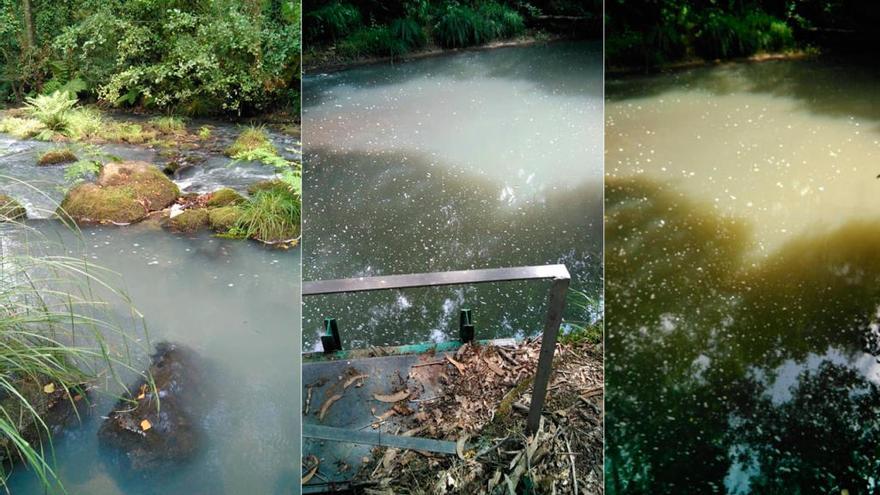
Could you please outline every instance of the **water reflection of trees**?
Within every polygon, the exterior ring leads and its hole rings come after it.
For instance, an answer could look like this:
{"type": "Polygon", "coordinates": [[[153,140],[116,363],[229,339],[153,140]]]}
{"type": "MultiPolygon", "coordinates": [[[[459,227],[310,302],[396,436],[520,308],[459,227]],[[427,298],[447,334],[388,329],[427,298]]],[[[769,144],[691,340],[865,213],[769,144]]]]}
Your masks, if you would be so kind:
{"type": "Polygon", "coordinates": [[[880,441],[880,432],[873,421],[880,405],[877,387],[844,363],[824,362],[818,369],[802,368],[789,400],[775,403],[767,391],[778,367],[789,359],[800,363],[809,355],[822,355],[831,347],[848,354],[872,350],[865,338],[880,299],[880,260],[875,247],[880,239],[880,223],[850,223],[841,228],[792,241],[767,260],[756,264],[748,256],[751,238],[748,228],[735,220],[718,217],[711,208],[649,181],[609,179],[606,188],[606,255],[608,426],[606,441],[609,493],[677,493],[683,491],[715,493],[726,491],[725,480],[735,463],[748,473],[750,466],[761,466],[751,477],[752,488],[761,493],[813,493],[833,489],[865,490],[880,441]]]}

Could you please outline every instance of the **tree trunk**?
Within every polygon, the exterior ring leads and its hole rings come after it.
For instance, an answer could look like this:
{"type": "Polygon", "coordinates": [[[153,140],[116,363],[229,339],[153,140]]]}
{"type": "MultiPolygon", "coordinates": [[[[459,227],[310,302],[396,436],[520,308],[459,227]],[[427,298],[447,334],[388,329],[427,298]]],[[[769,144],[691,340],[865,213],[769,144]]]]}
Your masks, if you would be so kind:
{"type": "Polygon", "coordinates": [[[31,0],[22,0],[23,19],[24,27],[23,51],[31,51],[35,46],[35,35],[33,21],[33,12],[31,0]]]}

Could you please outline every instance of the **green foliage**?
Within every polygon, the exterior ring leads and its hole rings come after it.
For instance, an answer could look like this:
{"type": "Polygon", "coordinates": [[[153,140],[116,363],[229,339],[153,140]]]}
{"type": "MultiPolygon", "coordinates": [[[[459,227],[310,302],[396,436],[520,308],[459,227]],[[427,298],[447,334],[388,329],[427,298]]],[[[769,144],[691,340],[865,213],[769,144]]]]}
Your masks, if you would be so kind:
{"type": "Polygon", "coordinates": [[[260,126],[250,126],[242,131],[233,143],[225,149],[225,154],[234,159],[243,153],[252,152],[263,149],[278,154],[268,135],[264,127],[260,126]]]}
{"type": "Polygon", "coordinates": [[[525,22],[523,16],[515,10],[507,6],[493,1],[490,1],[479,4],[478,13],[484,17],[488,25],[487,26],[491,38],[507,38],[519,35],[525,31],[525,22]]]}
{"type": "Polygon", "coordinates": [[[94,160],[79,160],[67,166],[64,175],[65,181],[71,184],[76,184],[95,176],[99,173],[102,165],[101,162],[94,160]]]}
{"type": "Polygon", "coordinates": [[[275,188],[258,191],[245,203],[239,207],[239,216],[235,225],[229,232],[230,235],[255,239],[268,243],[277,243],[292,240],[299,236],[300,212],[300,200],[290,189],[275,188]]]}
{"type": "Polygon", "coordinates": [[[360,13],[356,7],[348,3],[336,2],[331,2],[308,13],[306,25],[308,39],[314,41],[335,41],[353,32],[361,23],[360,13]]]}
{"type": "Polygon", "coordinates": [[[77,98],[66,92],[57,91],[49,95],[43,95],[26,98],[28,113],[33,117],[40,121],[47,129],[58,132],[64,131],[68,125],[67,117],[69,112],[77,104],[77,98]]]}
{"type": "Polygon", "coordinates": [[[421,48],[425,46],[427,42],[427,38],[421,25],[413,19],[405,18],[401,18],[393,20],[389,28],[392,36],[401,43],[409,50],[421,48]]]}
{"type": "Polygon", "coordinates": [[[38,120],[29,118],[5,117],[0,122],[0,132],[12,134],[14,136],[21,139],[27,139],[35,136],[46,129],[44,125],[38,120]]]}
{"type": "Polygon", "coordinates": [[[122,2],[118,1],[66,0],[62,2],[31,2],[37,21],[37,46],[22,51],[22,24],[18,1],[0,0],[0,82],[0,96],[21,99],[28,95],[58,91],[99,99],[114,105],[172,109],[192,113],[222,113],[239,114],[264,110],[274,106],[291,106],[297,99],[299,75],[301,2],[297,0],[273,0],[265,2],[235,2],[223,0],[208,2],[148,1],[122,2]]]}
{"type": "Polygon", "coordinates": [[[450,2],[442,6],[434,28],[434,35],[436,39],[444,48],[458,48],[486,42],[491,38],[491,28],[486,19],[470,6],[450,2]]]}
{"type": "Polygon", "coordinates": [[[100,112],[95,109],[83,107],[78,107],[67,113],[66,118],[65,134],[75,141],[81,141],[96,138],[104,133],[107,126],[100,112]]]}
{"type": "Polygon", "coordinates": [[[764,10],[765,4],[750,2],[693,3],[664,0],[642,6],[620,0],[612,0],[607,3],[606,46],[606,60],[612,65],[652,67],[679,60],[690,54],[709,59],[749,56],[760,51],[779,51],[794,48],[796,44],[792,28],[793,20],[788,16],[794,6],[774,10],[772,14],[764,10]]]}
{"type": "Polygon", "coordinates": [[[16,223],[6,233],[30,239],[19,254],[4,253],[2,267],[3,289],[0,293],[0,412],[0,486],[5,487],[9,473],[7,462],[11,459],[21,460],[35,474],[47,493],[63,493],[63,486],[52,466],[52,424],[49,420],[51,402],[75,407],[76,396],[86,397],[85,389],[101,375],[108,377],[107,384],[122,393],[125,388],[117,372],[121,370],[136,371],[120,349],[141,350],[137,337],[144,338],[136,326],[126,330],[114,323],[117,319],[105,308],[111,298],[129,304],[126,296],[114,288],[106,271],[74,256],[59,257],[42,253],[47,240],[16,223]],[[96,294],[98,286],[109,300],[101,301],[96,294]]]}
{"type": "Polygon", "coordinates": [[[600,301],[590,296],[584,291],[572,288],[568,293],[566,312],[562,325],[563,333],[560,337],[560,342],[566,343],[587,342],[595,344],[602,341],[603,327],[601,319],[602,309],[600,301]]]}
{"type": "Polygon", "coordinates": [[[341,56],[350,59],[373,56],[384,57],[388,56],[393,57],[406,53],[408,45],[395,37],[387,26],[372,26],[359,29],[337,44],[336,51],[341,56]]]}
{"type": "Polygon", "coordinates": [[[212,131],[210,126],[203,126],[199,128],[198,134],[201,139],[209,139],[212,135],[212,131]]]}
{"type": "Polygon", "coordinates": [[[161,132],[167,134],[179,134],[187,132],[184,120],[182,118],[174,116],[163,116],[161,117],[157,117],[150,119],[149,124],[161,132]]]}

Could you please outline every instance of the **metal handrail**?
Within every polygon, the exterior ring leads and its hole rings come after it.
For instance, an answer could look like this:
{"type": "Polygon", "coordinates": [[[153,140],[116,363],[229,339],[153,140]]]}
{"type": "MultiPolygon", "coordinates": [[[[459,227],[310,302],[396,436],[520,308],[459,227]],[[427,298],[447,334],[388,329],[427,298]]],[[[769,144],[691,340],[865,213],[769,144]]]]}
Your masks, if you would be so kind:
{"type": "Polygon", "coordinates": [[[538,429],[552,369],[552,362],[555,351],[558,332],[560,327],[571,275],[563,264],[550,265],[425,273],[354,278],[304,282],[302,288],[302,297],[309,296],[396,289],[518,281],[531,280],[552,280],[549,295],[548,309],[543,332],[540,354],[533,386],[533,393],[527,423],[528,431],[533,432],[538,429]]]}

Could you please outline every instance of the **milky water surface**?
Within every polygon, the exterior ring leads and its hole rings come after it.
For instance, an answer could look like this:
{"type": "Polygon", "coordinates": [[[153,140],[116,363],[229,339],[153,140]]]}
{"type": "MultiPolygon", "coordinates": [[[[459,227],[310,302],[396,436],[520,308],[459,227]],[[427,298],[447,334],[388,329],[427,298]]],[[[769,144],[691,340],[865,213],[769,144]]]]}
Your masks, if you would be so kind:
{"type": "MultiPolygon", "coordinates": [[[[566,263],[577,279],[575,284],[598,298],[601,279],[602,68],[600,43],[578,42],[462,53],[393,65],[376,65],[327,74],[312,74],[304,80],[303,138],[305,147],[304,267],[306,280],[553,263],[566,263]]],[[[328,297],[306,300],[304,346],[318,349],[322,317],[337,317],[346,347],[445,340],[455,335],[459,309],[472,308],[478,323],[478,338],[532,335],[540,326],[546,299],[547,284],[512,284],[328,297]]]]}

